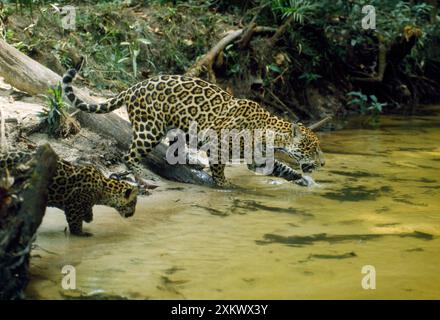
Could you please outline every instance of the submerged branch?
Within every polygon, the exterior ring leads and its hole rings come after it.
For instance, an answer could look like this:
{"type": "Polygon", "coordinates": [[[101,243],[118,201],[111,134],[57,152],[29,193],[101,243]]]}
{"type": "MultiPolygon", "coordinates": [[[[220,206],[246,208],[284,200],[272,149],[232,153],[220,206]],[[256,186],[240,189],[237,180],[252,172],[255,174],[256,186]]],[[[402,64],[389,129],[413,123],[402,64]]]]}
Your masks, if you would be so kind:
{"type": "Polygon", "coordinates": [[[330,116],[328,116],[323,119],[309,126],[309,129],[314,130],[315,130],[321,127],[333,118],[330,116]]]}

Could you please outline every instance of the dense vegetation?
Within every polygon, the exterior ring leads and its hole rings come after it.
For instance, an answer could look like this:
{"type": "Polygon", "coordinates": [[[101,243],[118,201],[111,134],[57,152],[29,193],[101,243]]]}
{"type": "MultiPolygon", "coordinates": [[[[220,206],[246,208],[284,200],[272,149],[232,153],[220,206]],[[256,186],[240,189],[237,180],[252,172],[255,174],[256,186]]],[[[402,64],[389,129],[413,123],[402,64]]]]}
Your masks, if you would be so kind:
{"type": "Polygon", "coordinates": [[[261,102],[286,116],[306,118],[319,118],[326,114],[353,112],[375,114],[382,112],[414,112],[420,103],[428,103],[440,100],[440,19],[437,1],[361,0],[277,0],[217,1],[213,0],[171,1],[46,1],[7,1],[1,6],[2,36],[17,48],[59,73],[76,64],[81,55],[88,58],[82,73],[84,80],[97,89],[116,91],[144,78],[158,73],[183,73],[222,38],[227,31],[248,27],[252,24],[272,28],[274,32],[253,36],[248,43],[240,41],[228,45],[217,58],[213,67],[218,83],[238,96],[244,96],[261,102]],[[64,4],[73,4],[76,8],[76,30],[62,29],[60,10],[64,4]],[[374,6],[376,13],[376,29],[363,29],[361,21],[367,14],[361,10],[366,5],[374,6]]]}

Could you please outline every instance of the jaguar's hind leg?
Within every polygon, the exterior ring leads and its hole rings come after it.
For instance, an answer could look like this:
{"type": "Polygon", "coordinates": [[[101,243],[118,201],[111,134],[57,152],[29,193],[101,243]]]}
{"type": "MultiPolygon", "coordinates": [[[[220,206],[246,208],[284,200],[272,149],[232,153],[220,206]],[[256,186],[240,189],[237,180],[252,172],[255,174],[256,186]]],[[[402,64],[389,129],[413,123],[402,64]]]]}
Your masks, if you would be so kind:
{"type": "Polygon", "coordinates": [[[160,135],[157,135],[158,129],[154,130],[150,130],[149,132],[139,132],[139,134],[136,130],[133,134],[133,139],[131,147],[129,152],[124,159],[127,166],[133,173],[138,184],[148,189],[155,189],[157,186],[150,183],[146,181],[143,177],[145,175],[145,171],[140,163],[143,157],[144,158],[159,144],[163,134],[160,129],[160,135]],[[156,135],[153,135],[152,131],[156,132],[156,135]]]}

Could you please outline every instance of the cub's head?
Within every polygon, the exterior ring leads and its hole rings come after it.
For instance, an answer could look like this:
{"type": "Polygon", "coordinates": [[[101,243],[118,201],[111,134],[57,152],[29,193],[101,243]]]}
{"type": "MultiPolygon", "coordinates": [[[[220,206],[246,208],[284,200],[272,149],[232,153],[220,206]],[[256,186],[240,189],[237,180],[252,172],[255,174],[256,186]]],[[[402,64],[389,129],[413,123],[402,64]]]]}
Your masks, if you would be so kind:
{"type": "Polygon", "coordinates": [[[323,153],[320,148],[319,139],[313,131],[300,123],[292,124],[290,133],[286,133],[288,138],[284,142],[284,146],[280,148],[277,148],[278,154],[281,154],[281,160],[290,163],[294,160],[295,164],[299,166],[304,173],[308,173],[322,166],[324,166],[325,162],[323,153]]]}
{"type": "Polygon", "coordinates": [[[105,200],[103,204],[110,206],[117,210],[122,217],[127,218],[133,216],[135,212],[137,201],[138,191],[139,193],[138,187],[132,185],[124,181],[119,181],[115,179],[107,179],[104,190],[104,198],[105,200]]]}

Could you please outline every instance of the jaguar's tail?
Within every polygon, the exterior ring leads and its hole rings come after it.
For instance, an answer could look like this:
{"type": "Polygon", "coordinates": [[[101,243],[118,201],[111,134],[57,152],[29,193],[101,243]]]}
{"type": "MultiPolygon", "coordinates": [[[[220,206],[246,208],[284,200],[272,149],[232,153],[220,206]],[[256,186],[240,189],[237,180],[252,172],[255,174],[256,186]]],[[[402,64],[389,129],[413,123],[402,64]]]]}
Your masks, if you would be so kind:
{"type": "Polygon", "coordinates": [[[104,102],[99,104],[90,104],[85,102],[74,94],[72,86],[72,82],[78,72],[74,69],[70,69],[64,74],[62,82],[63,93],[71,103],[74,107],[78,108],[83,111],[90,113],[108,113],[112,111],[121,107],[125,103],[126,91],[121,92],[119,95],[104,102]]]}

